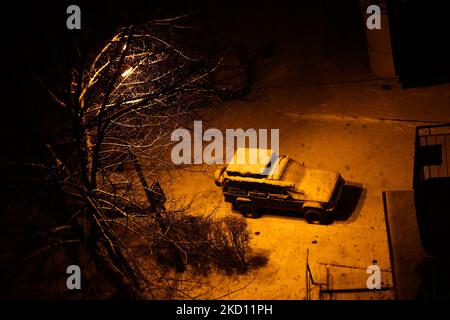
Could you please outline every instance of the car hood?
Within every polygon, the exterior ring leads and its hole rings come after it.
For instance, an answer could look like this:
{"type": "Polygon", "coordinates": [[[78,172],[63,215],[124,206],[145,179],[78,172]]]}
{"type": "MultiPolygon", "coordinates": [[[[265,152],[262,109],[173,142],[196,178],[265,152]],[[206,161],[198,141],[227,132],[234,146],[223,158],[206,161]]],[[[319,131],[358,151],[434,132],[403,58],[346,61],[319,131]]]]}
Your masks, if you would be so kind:
{"type": "Polygon", "coordinates": [[[306,167],[304,169],[300,175],[295,183],[295,191],[293,196],[298,199],[315,201],[320,202],[328,202],[332,196],[334,190],[339,178],[339,173],[331,171],[324,170],[306,167]]]}

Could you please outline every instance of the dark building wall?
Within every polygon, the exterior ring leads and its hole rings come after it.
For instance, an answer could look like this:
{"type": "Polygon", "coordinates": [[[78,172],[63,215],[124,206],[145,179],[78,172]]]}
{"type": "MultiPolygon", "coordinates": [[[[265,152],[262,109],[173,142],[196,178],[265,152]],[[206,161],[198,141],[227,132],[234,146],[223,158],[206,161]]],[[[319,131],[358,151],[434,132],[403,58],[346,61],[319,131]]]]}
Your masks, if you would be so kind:
{"type": "Polygon", "coordinates": [[[450,2],[442,0],[421,1],[403,0],[388,0],[388,11],[394,57],[395,68],[400,80],[404,87],[410,87],[427,85],[450,82],[450,25],[448,22],[448,15],[450,11],[450,2]]]}

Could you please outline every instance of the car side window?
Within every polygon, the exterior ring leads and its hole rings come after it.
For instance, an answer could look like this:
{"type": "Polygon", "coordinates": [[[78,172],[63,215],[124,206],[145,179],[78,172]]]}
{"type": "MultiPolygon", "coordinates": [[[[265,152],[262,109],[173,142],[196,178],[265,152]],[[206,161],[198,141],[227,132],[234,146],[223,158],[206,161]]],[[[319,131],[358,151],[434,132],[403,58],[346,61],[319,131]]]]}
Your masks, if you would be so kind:
{"type": "Polygon", "coordinates": [[[234,194],[242,195],[246,195],[247,193],[246,187],[241,184],[228,181],[227,182],[227,183],[225,187],[224,186],[224,191],[234,194]]]}
{"type": "Polygon", "coordinates": [[[283,189],[277,189],[279,188],[271,190],[270,189],[269,196],[270,198],[274,199],[278,199],[282,200],[287,199],[291,196],[283,189]]]}
{"type": "Polygon", "coordinates": [[[256,184],[251,184],[249,187],[249,195],[254,197],[265,198],[267,197],[267,193],[266,190],[263,185],[259,183],[254,183],[256,184]]]}

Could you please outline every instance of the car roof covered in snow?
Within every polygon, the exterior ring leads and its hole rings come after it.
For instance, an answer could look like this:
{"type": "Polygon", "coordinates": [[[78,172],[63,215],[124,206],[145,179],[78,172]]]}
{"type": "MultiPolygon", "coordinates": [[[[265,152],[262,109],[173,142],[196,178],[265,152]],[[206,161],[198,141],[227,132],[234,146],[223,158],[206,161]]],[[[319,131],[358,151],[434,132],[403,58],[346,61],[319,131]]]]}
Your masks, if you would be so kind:
{"type": "Polygon", "coordinates": [[[273,180],[278,180],[280,177],[288,159],[288,156],[280,156],[274,151],[270,149],[246,148],[238,148],[226,170],[227,176],[235,176],[259,178],[265,178],[273,180]]]}

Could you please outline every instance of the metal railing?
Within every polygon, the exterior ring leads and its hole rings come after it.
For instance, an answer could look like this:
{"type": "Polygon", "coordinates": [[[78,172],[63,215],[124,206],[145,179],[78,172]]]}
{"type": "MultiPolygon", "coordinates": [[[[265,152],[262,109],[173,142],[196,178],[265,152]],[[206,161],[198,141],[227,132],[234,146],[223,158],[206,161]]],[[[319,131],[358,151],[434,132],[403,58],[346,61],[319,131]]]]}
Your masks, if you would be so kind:
{"type": "Polygon", "coordinates": [[[450,123],[445,124],[424,126],[420,126],[416,128],[415,152],[414,167],[414,182],[413,180],[414,190],[422,182],[432,178],[441,178],[450,177],[450,123]]]}

